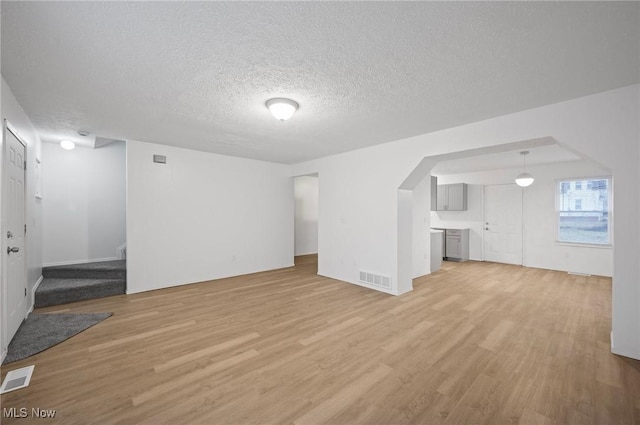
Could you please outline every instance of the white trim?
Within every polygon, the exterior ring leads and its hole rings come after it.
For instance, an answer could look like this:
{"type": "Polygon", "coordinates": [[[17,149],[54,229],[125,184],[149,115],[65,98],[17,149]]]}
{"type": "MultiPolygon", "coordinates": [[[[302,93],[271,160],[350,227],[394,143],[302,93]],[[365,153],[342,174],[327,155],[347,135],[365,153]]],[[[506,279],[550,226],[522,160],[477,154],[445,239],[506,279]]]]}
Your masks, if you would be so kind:
{"type": "Polygon", "coordinates": [[[85,264],[95,262],[99,262],[119,260],[119,258],[115,257],[107,257],[105,258],[90,259],[82,260],[76,260],[59,262],[47,263],[43,264],[43,267],[59,266],[68,265],[81,264],[85,264]]]}
{"type": "Polygon", "coordinates": [[[317,275],[325,277],[345,283],[354,285],[373,290],[379,292],[395,296],[398,296],[413,290],[412,288],[400,294],[397,290],[388,289],[388,290],[382,287],[378,287],[373,285],[369,285],[358,281],[357,282],[347,281],[337,277],[333,277],[329,275],[325,274],[317,273],[317,275]]]}
{"type": "Polygon", "coordinates": [[[560,246],[566,246],[586,248],[612,249],[614,245],[610,244],[598,244],[590,243],[568,242],[556,241],[558,240],[554,241],[555,245],[560,246]]]}
{"type": "Polygon", "coordinates": [[[126,254],[127,242],[124,243],[116,248],[116,255],[117,259],[126,259],[126,254]]]}
{"type": "MultiPolygon", "coordinates": [[[[485,261],[485,242],[486,214],[485,189],[487,185],[482,185],[481,198],[482,218],[481,227],[482,231],[481,236],[481,241],[482,245],[481,250],[481,259],[477,261],[485,261]]],[[[443,236],[444,239],[444,233],[443,236]]]]}
{"type": "Polygon", "coordinates": [[[613,246],[614,222],[613,189],[613,174],[609,175],[595,176],[588,177],[560,178],[556,179],[554,183],[554,201],[556,221],[556,236],[555,245],[560,246],[564,245],[578,247],[605,248],[612,248],[613,246]],[[587,180],[607,180],[607,194],[608,200],[607,205],[608,211],[608,234],[609,242],[605,244],[587,243],[568,241],[562,241],[558,240],[560,229],[560,213],[561,213],[559,204],[560,192],[560,184],[564,182],[586,181],[587,180]]]}
{"type": "Polygon", "coordinates": [[[526,187],[521,187],[522,192],[521,203],[521,240],[522,238],[521,245],[521,265],[526,267],[526,260],[525,253],[527,229],[525,221],[526,213],[526,187]]]}
{"type": "Polygon", "coordinates": [[[37,289],[44,279],[42,274],[36,282],[32,289],[31,304],[29,311],[27,312],[27,316],[32,312],[33,312],[35,304],[35,297],[36,291],[37,289]]]}
{"type": "Polygon", "coordinates": [[[622,356],[638,360],[640,360],[640,353],[636,352],[632,352],[624,350],[619,350],[615,347],[614,343],[613,332],[612,330],[610,334],[611,349],[611,353],[622,356]]]}
{"type": "MultiPolygon", "coordinates": [[[[504,264],[520,265],[526,267],[525,258],[525,235],[526,231],[525,220],[526,215],[525,212],[525,187],[520,186],[515,183],[501,183],[497,184],[490,184],[482,185],[482,215],[483,219],[482,224],[482,260],[479,261],[486,261],[485,242],[485,237],[487,226],[486,207],[487,209],[486,196],[486,191],[488,187],[507,186],[516,186],[521,189],[521,225],[520,229],[521,233],[521,259],[519,263],[500,263],[504,264]]],[[[469,258],[470,260],[474,259],[469,258]]]]}
{"type": "MultiPolygon", "coordinates": [[[[0,181],[1,185],[0,190],[1,203],[0,218],[0,224],[1,234],[7,227],[6,216],[9,203],[7,200],[6,178],[8,173],[6,164],[7,160],[6,152],[8,148],[7,135],[9,131],[24,148],[24,162],[26,165],[29,151],[28,145],[11,123],[5,118],[2,122],[2,145],[0,148],[0,162],[1,166],[0,181]]],[[[1,256],[0,263],[0,313],[1,317],[0,344],[3,361],[8,351],[8,346],[14,335],[8,335],[8,293],[7,258],[6,254],[1,256]]],[[[25,292],[28,285],[28,244],[26,232],[24,238],[24,284],[25,292]]],[[[27,190],[29,177],[27,166],[24,166],[24,212],[23,221],[26,226],[27,220],[27,190]]],[[[0,243],[0,252],[5,252],[8,245],[7,239],[2,237],[0,243]]],[[[28,310],[25,299],[25,318],[28,314],[28,310]]]]}

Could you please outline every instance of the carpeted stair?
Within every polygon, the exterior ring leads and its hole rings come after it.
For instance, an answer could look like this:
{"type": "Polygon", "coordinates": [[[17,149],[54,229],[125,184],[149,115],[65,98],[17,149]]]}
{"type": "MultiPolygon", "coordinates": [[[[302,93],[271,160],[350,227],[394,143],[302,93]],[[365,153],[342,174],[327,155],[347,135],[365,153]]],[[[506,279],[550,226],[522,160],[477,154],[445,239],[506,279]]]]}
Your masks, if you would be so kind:
{"type": "Polygon", "coordinates": [[[70,265],[47,267],[43,268],[43,281],[36,290],[35,299],[35,307],[38,308],[109,296],[125,294],[126,288],[126,260],[121,260],[70,265]]]}

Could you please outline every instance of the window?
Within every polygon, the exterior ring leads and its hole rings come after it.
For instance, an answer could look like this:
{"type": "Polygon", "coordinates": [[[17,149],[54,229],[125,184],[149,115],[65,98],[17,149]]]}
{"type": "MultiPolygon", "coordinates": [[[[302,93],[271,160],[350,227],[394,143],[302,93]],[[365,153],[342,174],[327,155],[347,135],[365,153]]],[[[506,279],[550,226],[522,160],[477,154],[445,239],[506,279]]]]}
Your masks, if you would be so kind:
{"type": "Polygon", "coordinates": [[[606,245],[611,241],[610,232],[611,226],[609,210],[610,203],[610,178],[593,178],[591,179],[578,179],[558,181],[557,188],[558,237],[558,242],[606,245]]]}

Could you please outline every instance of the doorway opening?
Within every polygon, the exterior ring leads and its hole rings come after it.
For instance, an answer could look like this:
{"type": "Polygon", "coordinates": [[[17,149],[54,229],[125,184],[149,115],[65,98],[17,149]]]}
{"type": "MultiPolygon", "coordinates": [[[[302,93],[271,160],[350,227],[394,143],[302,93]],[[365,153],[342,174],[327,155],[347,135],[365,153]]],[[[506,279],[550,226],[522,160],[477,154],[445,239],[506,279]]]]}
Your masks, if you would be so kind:
{"type": "Polygon", "coordinates": [[[2,192],[3,218],[2,269],[3,273],[2,278],[2,350],[4,355],[6,348],[27,315],[28,309],[26,247],[26,171],[27,145],[5,119],[4,124],[3,180],[4,184],[2,192]]]}
{"type": "Polygon", "coordinates": [[[126,141],[97,137],[92,145],[78,145],[74,150],[65,150],[57,143],[43,143],[43,171],[46,177],[43,186],[43,241],[42,248],[43,258],[42,281],[35,290],[34,305],[38,308],[115,295],[126,294],[126,141]]]}
{"type": "Polygon", "coordinates": [[[437,185],[468,184],[468,206],[460,211],[440,211],[432,206],[427,226],[406,225],[416,213],[410,202],[398,202],[398,287],[411,291],[410,272],[416,259],[423,261],[416,255],[416,245],[423,249],[429,249],[431,236],[424,227],[449,228],[457,229],[469,228],[469,260],[494,261],[562,271],[576,272],[607,276],[611,276],[611,253],[601,250],[591,250],[587,252],[571,246],[561,246],[556,243],[556,220],[553,201],[554,179],[567,175],[586,175],[603,168],[597,162],[570,150],[550,137],[535,139],[427,157],[423,158],[400,186],[398,193],[415,190],[422,180],[430,174],[438,178],[437,185]],[[508,161],[512,161],[516,154],[524,149],[537,151],[542,159],[536,164],[538,174],[534,185],[526,190],[526,204],[521,189],[511,184],[520,167],[509,168],[508,161]],[[484,186],[514,187],[515,196],[499,195],[489,188],[485,194],[484,186]],[[491,220],[504,218],[499,224],[500,228],[492,227],[491,220]],[[509,207],[500,200],[500,196],[510,198],[509,207]],[[485,211],[484,203],[489,203],[495,209],[485,211]],[[493,252],[492,244],[505,252],[493,252]],[[599,268],[593,268],[598,264],[604,264],[599,268]],[[494,229],[498,235],[492,235],[494,229]],[[527,222],[530,228],[527,232],[527,222]]]}
{"type": "Polygon", "coordinates": [[[46,177],[43,186],[43,267],[64,266],[122,260],[126,258],[126,141],[108,139],[108,142],[97,136],[95,146],[78,146],[72,150],[65,150],[55,143],[43,143],[43,172],[46,177]]]}
{"type": "Polygon", "coordinates": [[[319,242],[318,232],[319,228],[319,174],[314,174],[299,176],[293,178],[294,193],[294,253],[296,266],[307,266],[315,268],[315,273],[317,273],[319,242]]]}
{"type": "Polygon", "coordinates": [[[505,184],[501,185],[484,185],[484,261],[521,265],[523,264],[523,189],[515,184],[505,184]]]}

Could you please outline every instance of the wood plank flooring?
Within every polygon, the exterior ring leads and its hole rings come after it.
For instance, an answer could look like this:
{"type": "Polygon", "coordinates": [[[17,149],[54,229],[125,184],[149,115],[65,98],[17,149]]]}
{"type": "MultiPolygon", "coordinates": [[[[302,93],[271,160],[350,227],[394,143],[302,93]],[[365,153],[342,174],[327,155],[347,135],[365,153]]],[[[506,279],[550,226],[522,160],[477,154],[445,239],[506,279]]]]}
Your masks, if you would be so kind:
{"type": "Polygon", "coordinates": [[[2,372],[35,363],[36,367],[30,387],[2,396],[3,424],[32,423],[25,419],[6,418],[6,408],[56,409],[56,418],[37,421],[54,424],[516,424],[640,424],[640,362],[609,353],[611,282],[609,278],[573,276],[558,272],[491,263],[444,263],[442,270],[414,281],[414,291],[398,298],[315,275],[315,257],[304,257],[292,268],[133,295],[81,302],[39,312],[114,312],[112,317],[71,339],[36,356],[4,367],[2,372]]]}

